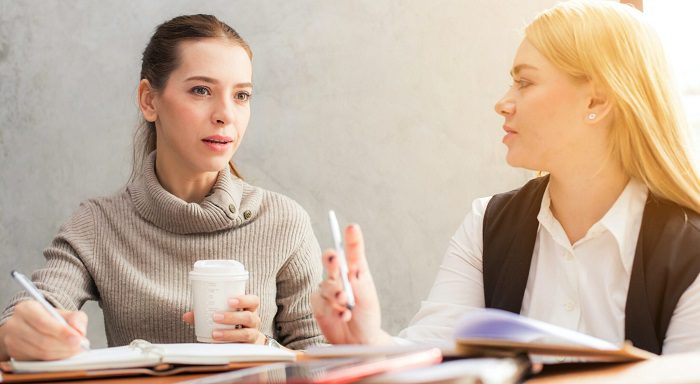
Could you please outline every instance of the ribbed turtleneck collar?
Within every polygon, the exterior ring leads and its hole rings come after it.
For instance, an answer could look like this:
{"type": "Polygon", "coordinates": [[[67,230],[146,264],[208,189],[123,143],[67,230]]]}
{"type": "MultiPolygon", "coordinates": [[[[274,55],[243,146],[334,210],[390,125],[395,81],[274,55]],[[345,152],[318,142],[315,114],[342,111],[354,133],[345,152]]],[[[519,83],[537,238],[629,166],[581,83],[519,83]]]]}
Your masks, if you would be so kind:
{"type": "Polygon", "coordinates": [[[232,228],[252,219],[256,216],[260,201],[260,194],[250,190],[244,191],[247,185],[241,180],[231,175],[228,167],[218,173],[217,179],[210,192],[204,200],[198,203],[188,203],[165,190],[160,183],[155,172],[155,151],[149,155],[142,171],[141,176],[128,186],[129,193],[136,209],[141,217],[159,227],[170,232],[181,234],[213,232],[232,228]],[[244,194],[251,195],[253,201],[242,204],[244,194]]]}

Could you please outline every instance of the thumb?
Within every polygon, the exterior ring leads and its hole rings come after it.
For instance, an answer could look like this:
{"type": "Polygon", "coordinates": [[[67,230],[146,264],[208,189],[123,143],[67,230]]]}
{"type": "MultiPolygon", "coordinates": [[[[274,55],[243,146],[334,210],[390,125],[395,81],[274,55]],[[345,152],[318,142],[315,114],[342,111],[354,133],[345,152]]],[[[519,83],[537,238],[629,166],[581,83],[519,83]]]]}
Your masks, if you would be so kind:
{"type": "Polygon", "coordinates": [[[183,314],[182,319],[184,322],[190,325],[194,325],[194,313],[191,311],[190,311],[183,314]]]}
{"type": "Polygon", "coordinates": [[[85,336],[86,335],[88,319],[87,315],[81,311],[74,311],[72,312],[63,312],[61,313],[64,318],[69,325],[73,328],[78,331],[81,336],[85,336]]]}

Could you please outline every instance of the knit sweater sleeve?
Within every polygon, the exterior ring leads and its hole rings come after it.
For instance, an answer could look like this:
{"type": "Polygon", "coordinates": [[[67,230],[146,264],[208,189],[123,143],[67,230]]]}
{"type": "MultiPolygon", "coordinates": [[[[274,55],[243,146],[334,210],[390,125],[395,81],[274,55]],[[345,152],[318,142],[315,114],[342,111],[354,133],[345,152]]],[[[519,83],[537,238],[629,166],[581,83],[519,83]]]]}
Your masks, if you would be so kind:
{"type": "MultiPolygon", "coordinates": [[[[93,217],[89,202],[82,204],[70,220],[61,227],[58,233],[43,253],[46,261],[44,266],[32,273],[31,278],[35,285],[46,297],[48,301],[58,308],[72,311],[79,310],[87,300],[98,300],[98,293],[86,263],[93,255],[95,240],[95,229],[93,217]]],[[[0,318],[0,324],[4,323],[12,314],[16,304],[29,297],[25,292],[18,292],[11,300],[0,318]]]]}
{"type": "Polygon", "coordinates": [[[309,346],[326,342],[313,316],[310,300],[311,294],[320,282],[322,277],[321,252],[318,242],[313,232],[308,215],[305,212],[303,222],[303,237],[299,245],[278,273],[277,280],[277,296],[276,300],[278,311],[275,320],[276,337],[280,343],[291,349],[304,349],[309,346]]]}

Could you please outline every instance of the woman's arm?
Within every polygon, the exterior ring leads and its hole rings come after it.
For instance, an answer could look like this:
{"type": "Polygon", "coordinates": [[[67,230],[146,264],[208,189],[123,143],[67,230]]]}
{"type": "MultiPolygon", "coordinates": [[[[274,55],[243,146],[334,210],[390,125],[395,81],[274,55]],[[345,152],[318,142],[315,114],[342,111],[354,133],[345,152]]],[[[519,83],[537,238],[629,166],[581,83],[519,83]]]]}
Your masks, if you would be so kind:
{"type": "MultiPolygon", "coordinates": [[[[473,209],[453,238],[429,298],[423,304],[411,325],[401,333],[402,337],[418,341],[442,341],[451,340],[455,321],[468,309],[484,306],[481,259],[483,214],[490,198],[476,200],[473,204],[473,209]]],[[[350,311],[344,307],[345,299],[338,276],[338,266],[334,251],[329,250],[324,253],[324,264],[328,276],[313,295],[313,303],[315,316],[328,340],[333,343],[348,344],[373,344],[378,345],[398,342],[381,329],[381,315],[375,286],[365,258],[363,237],[358,225],[352,225],[346,229],[345,235],[348,260],[349,278],[356,300],[356,306],[350,311]]]]}
{"type": "Polygon", "coordinates": [[[324,338],[314,319],[310,303],[311,294],[322,278],[321,254],[318,242],[313,232],[308,215],[304,214],[302,234],[303,236],[300,244],[277,274],[277,293],[276,302],[278,309],[274,324],[279,342],[289,348],[294,349],[303,349],[310,345],[324,343],[324,338]]]}
{"type": "Polygon", "coordinates": [[[679,300],[672,316],[663,345],[662,352],[664,354],[698,351],[700,350],[700,323],[700,276],[698,276],[692,284],[688,287],[679,300]]]}
{"type": "Polygon", "coordinates": [[[45,266],[32,274],[32,280],[50,302],[62,311],[67,320],[76,316],[77,332],[65,331],[57,322],[48,316],[44,316],[43,309],[24,302],[28,298],[27,294],[21,292],[15,295],[0,318],[0,358],[12,357],[33,358],[46,360],[69,356],[80,351],[66,346],[71,345],[69,339],[77,333],[84,334],[87,318],[82,314],[75,314],[87,300],[97,300],[99,296],[91,275],[85,265],[85,258],[90,258],[94,250],[94,221],[88,204],[83,204],[69,221],[61,227],[58,234],[44,251],[45,266]]]}
{"type": "Polygon", "coordinates": [[[476,199],[472,204],[472,209],[451,239],[445,255],[428,298],[421,303],[420,309],[411,322],[409,326],[400,333],[399,337],[422,342],[443,342],[447,340],[452,340],[455,326],[463,314],[472,309],[484,307],[483,276],[483,230],[483,216],[490,198],[476,199]]]}

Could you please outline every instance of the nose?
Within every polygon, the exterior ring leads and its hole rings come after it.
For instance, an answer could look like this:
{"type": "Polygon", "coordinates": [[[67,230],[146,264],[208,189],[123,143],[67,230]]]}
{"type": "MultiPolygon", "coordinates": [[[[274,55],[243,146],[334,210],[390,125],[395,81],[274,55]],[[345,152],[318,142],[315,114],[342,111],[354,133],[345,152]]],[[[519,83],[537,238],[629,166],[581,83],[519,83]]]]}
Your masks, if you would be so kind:
{"type": "Polygon", "coordinates": [[[236,120],[236,116],[234,102],[228,97],[221,97],[216,101],[213,109],[211,118],[216,125],[227,125],[232,123],[236,120]]]}
{"type": "Polygon", "coordinates": [[[510,91],[504,95],[501,99],[496,102],[495,107],[495,112],[504,117],[510,116],[515,113],[515,104],[511,96],[510,97],[510,91]]]}

